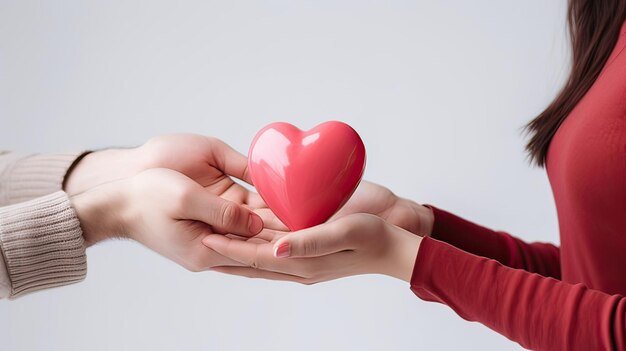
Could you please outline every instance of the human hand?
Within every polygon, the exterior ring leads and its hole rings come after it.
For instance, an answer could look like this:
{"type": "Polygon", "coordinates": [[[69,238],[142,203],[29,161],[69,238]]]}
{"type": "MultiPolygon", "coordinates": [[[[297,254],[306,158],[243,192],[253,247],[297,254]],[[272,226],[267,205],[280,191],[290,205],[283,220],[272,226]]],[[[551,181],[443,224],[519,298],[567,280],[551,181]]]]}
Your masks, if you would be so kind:
{"type": "MultiPolygon", "coordinates": [[[[372,214],[384,219],[387,222],[421,236],[428,236],[431,234],[434,221],[434,216],[431,209],[404,198],[399,197],[386,187],[367,181],[362,181],[352,196],[342,208],[327,221],[331,222],[351,214],[363,213],[372,214]]],[[[264,213],[264,219],[269,218],[266,228],[284,232],[289,230],[272,212],[264,213]]]]}
{"type": "Polygon", "coordinates": [[[356,191],[348,201],[330,220],[331,221],[356,213],[366,213],[375,215],[382,218],[387,222],[421,236],[427,236],[431,235],[434,220],[433,211],[424,206],[422,206],[410,200],[399,197],[387,188],[371,182],[366,181],[362,181],[356,191]]]}
{"type": "Polygon", "coordinates": [[[153,138],[140,147],[129,149],[108,149],[91,153],[85,156],[66,177],[64,190],[71,196],[105,183],[133,176],[145,170],[153,168],[168,168],[183,174],[215,193],[219,193],[223,197],[239,204],[245,204],[251,207],[264,207],[264,203],[258,194],[250,192],[246,189],[233,181],[229,176],[236,177],[251,184],[251,180],[247,171],[247,158],[223,142],[215,138],[192,134],[172,134],[153,138]]]}
{"type": "Polygon", "coordinates": [[[101,185],[80,194],[72,196],[71,200],[80,222],[85,240],[88,245],[113,237],[125,237],[135,240],[192,271],[201,271],[217,265],[240,265],[240,263],[223,257],[202,245],[202,241],[207,235],[218,232],[226,232],[248,237],[261,232],[262,224],[260,218],[249,209],[220,197],[221,193],[210,187],[203,187],[193,180],[182,174],[168,169],[151,169],[129,178],[101,185]]]}
{"type": "Polygon", "coordinates": [[[388,223],[379,217],[369,214],[351,214],[330,222],[296,232],[288,233],[265,230],[262,238],[257,237],[253,240],[240,240],[218,235],[208,235],[201,241],[209,248],[239,263],[241,267],[218,266],[211,269],[225,273],[255,278],[292,281],[309,284],[355,275],[373,273],[389,275],[406,281],[410,280],[415,260],[422,238],[394,225],[388,223]]]}

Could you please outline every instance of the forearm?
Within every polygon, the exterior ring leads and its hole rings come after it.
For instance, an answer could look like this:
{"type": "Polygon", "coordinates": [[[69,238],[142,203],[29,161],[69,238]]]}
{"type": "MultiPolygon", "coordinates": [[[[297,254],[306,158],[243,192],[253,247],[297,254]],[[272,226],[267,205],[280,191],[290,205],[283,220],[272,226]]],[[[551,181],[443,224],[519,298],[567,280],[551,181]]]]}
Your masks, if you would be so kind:
{"type": "Polygon", "coordinates": [[[465,319],[482,323],[512,340],[516,341],[526,348],[540,350],[579,350],[626,349],[626,329],[624,323],[626,316],[626,299],[587,288],[581,284],[573,285],[518,269],[512,269],[492,260],[470,254],[442,242],[428,238],[421,245],[411,282],[411,289],[420,297],[445,303],[465,319]]]}
{"type": "Polygon", "coordinates": [[[434,222],[431,237],[447,243],[472,254],[496,260],[502,264],[512,268],[523,269],[527,271],[555,278],[560,278],[560,253],[558,247],[547,243],[527,243],[506,233],[492,230],[476,224],[450,213],[432,206],[427,206],[433,210],[434,222]]]}

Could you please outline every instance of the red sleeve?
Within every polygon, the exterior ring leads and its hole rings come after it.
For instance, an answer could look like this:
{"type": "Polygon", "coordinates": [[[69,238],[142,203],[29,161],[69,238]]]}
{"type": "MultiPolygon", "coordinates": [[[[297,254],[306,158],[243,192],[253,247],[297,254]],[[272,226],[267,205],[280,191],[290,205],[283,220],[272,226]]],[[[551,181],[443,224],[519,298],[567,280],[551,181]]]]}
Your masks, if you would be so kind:
{"type": "Polygon", "coordinates": [[[433,211],[435,218],[433,229],[431,236],[435,239],[448,243],[464,251],[477,255],[493,259],[508,267],[521,269],[546,276],[560,279],[560,261],[559,248],[551,244],[543,243],[527,243],[504,232],[498,232],[481,226],[439,209],[433,206],[427,205],[433,211]]]}
{"type": "Polygon", "coordinates": [[[441,302],[449,306],[465,319],[479,322],[527,348],[537,350],[626,350],[626,299],[617,295],[612,296],[586,287],[581,284],[573,285],[522,270],[504,266],[496,261],[471,254],[432,238],[424,238],[419,249],[411,282],[411,289],[418,297],[441,302]]]}

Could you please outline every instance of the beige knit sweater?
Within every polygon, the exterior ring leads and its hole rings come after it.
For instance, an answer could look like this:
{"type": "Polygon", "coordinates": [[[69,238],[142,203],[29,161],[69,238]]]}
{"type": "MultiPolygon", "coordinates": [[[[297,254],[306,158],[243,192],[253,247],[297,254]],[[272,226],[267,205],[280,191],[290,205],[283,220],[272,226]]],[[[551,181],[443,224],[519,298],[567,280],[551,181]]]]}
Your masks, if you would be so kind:
{"type": "Polygon", "coordinates": [[[42,289],[69,284],[83,280],[86,275],[86,262],[85,247],[81,227],[67,195],[62,190],[62,183],[68,170],[80,154],[32,155],[22,155],[0,150],[0,298],[13,298],[42,289]]]}

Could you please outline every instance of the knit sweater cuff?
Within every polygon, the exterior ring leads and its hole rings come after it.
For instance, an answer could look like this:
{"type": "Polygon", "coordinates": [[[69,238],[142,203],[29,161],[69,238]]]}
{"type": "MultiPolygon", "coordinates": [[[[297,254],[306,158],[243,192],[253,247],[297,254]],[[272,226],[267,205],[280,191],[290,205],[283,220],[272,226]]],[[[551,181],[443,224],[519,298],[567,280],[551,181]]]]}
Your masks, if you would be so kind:
{"type": "Polygon", "coordinates": [[[0,245],[11,284],[11,299],[35,291],[52,287],[65,285],[83,280],[86,275],[86,258],[84,241],[80,224],[67,195],[62,190],[52,194],[19,204],[0,208],[0,245]]]}
{"type": "Polygon", "coordinates": [[[0,194],[3,198],[0,203],[9,204],[13,204],[26,201],[61,190],[62,190],[64,179],[69,169],[86,153],[69,153],[67,154],[48,154],[20,155],[10,154],[8,157],[14,158],[7,169],[0,174],[0,194]]]}

